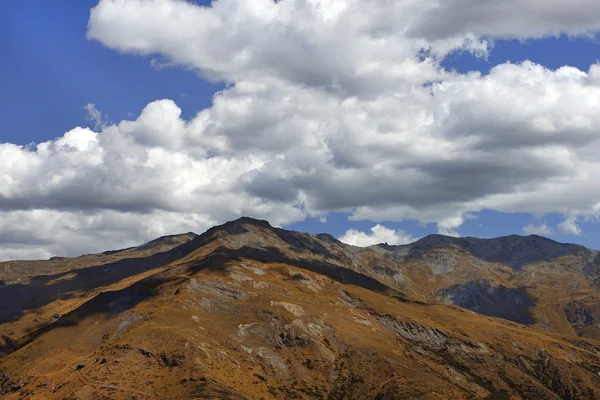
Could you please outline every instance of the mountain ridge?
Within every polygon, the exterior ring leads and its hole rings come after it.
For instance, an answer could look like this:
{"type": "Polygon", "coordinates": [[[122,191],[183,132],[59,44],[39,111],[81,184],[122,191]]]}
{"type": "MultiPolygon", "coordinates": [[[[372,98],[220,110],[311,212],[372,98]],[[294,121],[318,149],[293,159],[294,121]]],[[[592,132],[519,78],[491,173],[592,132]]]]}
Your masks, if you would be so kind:
{"type": "MultiPolygon", "coordinates": [[[[153,251],[174,262],[185,262],[186,259],[205,256],[219,248],[227,249],[228,255],[235,249],[237,256],[249,253],[264,260],[277,259],[321,266],[319,271],[324,272],[323,265],[328,265],[327,270],[352,271],[403,293],[405,298],[418,301],[456,304],[481,313],[480,302],[497,303],[497,307],[484,306],[483,314],[532,323],[536,320],[533,316],[511,317],[512,313],[505,313],[507,301],[516,301],[533,306],[536,294],[527,289],[531,282],[518,283],[525,269],[534,269],[526,274],[535,274],[535,269],[564,257],[585,258],[585,269],[574,273],[584,273],[595,281],[600,279],[598,253],[579,245],[564,244],[537,235],[523,236],[513,235],[491,239],[459,238],[434,234],[407,245],[393,246],[382,244],[365,247],[350,246],[327,234],[312,235],[271,226],[268,221],[244,217],[214,227],[199,235],[192,233],[164,236],[133,248],[77,257],[76,260],[105,256],[122,257],[130,259],[153,251]],[[429,281],[438,280],[434,285],[422,278],[425,263],[429,281]]],[[[21,270],[10,263],[0,263],[0,282],[12,282],[6,276],[7,265],[13,266],[13,279],[21,270]]],[[[592,313],[589,307],[583,307],[582,313],[589,319],[592,313]]],[[[64,258],[71,265],[74,259],[64,258]]],[[[547,329],[556,329],[551,322],[547,329]]],[[[564,333],[570,330],[561,328],[564,333]]]]}
{"type": "MultiPolygon", "coordinates": [[[[600,252],[600,250],[595,250],[579,244],[560,242],[550,238],[536,234],[526,235],[513,234],[489,238],[481,238],[473,236],[463,236],[459,237],[440,234],[435,233],[427,235],[410,243],[398,245],[390,245],[386,243],[378,243],[367,246],[362,246],[350,245],[341,241],[329,233],[322,232],[320,233],[306,234],[322,239],[332,240],[341,243],[354,247],[367,248],[376,246],[388,249],[411,247],[430,247],[435,244],[439,246],[443,245],[452,246],[465,247],[464,244],[468,244],[467,247],[473,243],[491,243],[511,240],[528,241],[534,240],[547,242],[559,246],[568,246],[573,248],[584,249],[595,252],[600,252]]],[[[289,230],[272,226],[267,220],[263,220],[251,217],[244,216],[234,220],[228,221],[222,224],[213,226],[203,233],[199,234],[191,231],[185,233],[165,235],[155,239],[150,240],[140,245],[117,250],[107,250],[100,253],[90,253],[72,257],[66,256],[55,256],[52,258],[73,258],[107,253],[111,253],[143,248],[156,242],[164,241],[173,238],[178,238],[186,236],[196,237],[210,235],[216,232],[227,230],[241,229],[245,225],[250,225],[272,230],[281,230],[298,233],[304,232],[289,230]]],[[[0,264],[18,261],[37,261],[35,260],[8,260],[0,262],[0,264]]]]}
{"type": "Polygon", "coordinates": [[[162,237],[130,249],[49,261],[0,263],[0,301],[11,306],[0,311],[0,394],[11,398],[153,398],[413,398],[448,399],[495,398],[600,399],[600,306],[600,264],[594,251],[537,237],[506,237],[490,242],[435,237],[405,246],[350,246],[327,234],[312,235],[273,227],[267,221],[243,218],[214,227],[199,236],[192,233],[162,237]],[[460,244],[452,246],[437,246],[438,241],[460,244]]]}
{"type": "MultiPolygon", "coordinates": [[[[489,238],[482,238],[471,236],[464,236],[458,237],[440,234],[436,233],[432,233],[425,236],[410,243],[399,245],[389,245],[382,243],[378,243],[368,246],[354,246],[366,248],[376,246],[402,247],[415,245],[422,242],[433,241],[439,239],[448,242],[458,241],[459,242],[477,241],[482,242],[490,242],[508,240],[513,239],[526,240],[530,239],[546,241],[557,245],[574,246],[584,248],[593,251],[598,251],[578,244],[560,242],[544,236],[536,234],[524,235],[512,234],[489,238]]],[[[282,229],[284,228],[273,227],[267,220],[263,220],[245,216],[210,228],[207,232],[220,229],[220,227],[233,226],[238,226],[247,224],[272,229],[282,229]]],[[[340,241],[331,234],[324,232],[311,234],[310,235],[318,237],[328,237],[340,241]]],[[[297,231],[288,230],[286,231],[301,233],[297,231]]]]}

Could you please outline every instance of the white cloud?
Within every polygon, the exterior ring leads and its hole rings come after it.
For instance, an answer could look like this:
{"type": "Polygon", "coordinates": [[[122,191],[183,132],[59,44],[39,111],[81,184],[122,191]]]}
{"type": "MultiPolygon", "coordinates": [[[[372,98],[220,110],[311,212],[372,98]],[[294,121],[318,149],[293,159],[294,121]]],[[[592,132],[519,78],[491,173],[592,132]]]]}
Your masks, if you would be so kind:
{"type": "Polygon", "coordinates": [[[572,35],[590,35],[600,30],[600,6],[596,0],[572,0],[568,2],[561,0],[508,0],[499,2],[493,1],[465,0],[429,0],[423,2],[422,11],[419,16],[418,21],[410,30],[414,36],[419,37],[423,36],[431,40],[468,34],[472,34],[477,37],[510,38],[522,39],[533,38],[539,38],[563,34],[572,35]]]}
{"type": "Polygon", "coordinates": [[[581,228],[578,226],[577,221],[577,216],[570,216],[557,226],[562,233],[566,234],[578,236],[582,234],[581,228]]]}
{"type": "Polygon", "coordinates": [[[557,1],[428,1],[292,0],[217,0],[209,8],[178,0],[102,0],[91,12],[87,36],[119,52],[152,55],[166,65],[179,65],[196,70],[204,77],[228,83],[226,89],[214,95],[212,106],[185,121],[176,102],[166,99],[151,102],[135,120],[110,124],[92,104],[87,107],[95,129],[75,128],[59,138],[28,148],[0,142],[0,211],[13,225],[0,225],[0,257],[25,251],[23,246],[59,255],[101,250],[133,240],[149,239],[158,232],[200,231],[210,225],[243,215],[269,219],[275,224],[322,217],[333,211],[351,212],[351,218],[398,221],[410,219],[437,224],[440,232],[455,234],[470,213],[486,209],[504,212],[561,213],[568,219],[558,229],[580,233],[575,220],[599,214],[600,188],[594,182],[600,168],[597,155],[600,151],[600,64],[585,71],[570,67],[551,70],[530,62],[497,65],[489,75],[448,73],[439,62],[455,49],[484,54],[490,50],[488,40],[499,38],[530,38],[562,34],[585,34],[599,30],[600,6],[589,0],[557,1]],[[103,221],[103,229],[86,230],[93,219],[103,221]],[[39,230],[15,232],[14,226],[38,226],[39,230]]]}
{"type": "Polygon", "coordinates": [[[86,119],[94,124],[94,129],[101,129],[107,126],[106,116],[101,113],[96,107],[94,103],[88,103],[84,108],[88,115],[87,115],[86,119]]]}
{"type": "Polygon", "coordinates": [[[35,209],[19,211],[0,212],[0,230],[3,234],[0,238],[0,261],[11,259],[45,259],[54,255],[76,255],[110,249],[118,249],[134,246],[163,235],[193,231],[203,231],[213,225],[216,221],[204,219],[202,215],[197,214],[156,211],[143,214],[132,212],[123,212],[107,210],[88,212],[35,209]]]}
{"type": "Polygon", "coordinates": [[[538,225],[532,223],[524,227],[523,228],[523,232],[528,235],[533,235],[550,236],[554,233],[552,229],[545,223],[538,225]]]}
{"type": "Polygon", "coordinates": [[[344,235],[339,238],[340,241],[354,246],[365,247],[377,244],[384,243],[391,245],[399,245],[411,243],[418,240],[402,230],[393,230],[379,224],[371,228],[371,233],[370,234],[353,229],[347,230],[344,235]]]}

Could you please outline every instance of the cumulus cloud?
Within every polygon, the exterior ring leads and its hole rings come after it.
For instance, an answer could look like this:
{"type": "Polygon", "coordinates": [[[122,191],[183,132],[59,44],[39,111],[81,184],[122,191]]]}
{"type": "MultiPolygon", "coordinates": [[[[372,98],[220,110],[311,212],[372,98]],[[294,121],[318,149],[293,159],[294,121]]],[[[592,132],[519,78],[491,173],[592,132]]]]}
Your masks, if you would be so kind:
{"type": "Polygon", "coordinates": [[[508,0],[499,2],[493,1],[463,0],[427,0],[423,5],[414,25],[409,28],[410,33],[417,37],[425,37],[431,40],[471,34],[477,37],[508,38],[524,39],[558,35],[562,34],[573,35],[592,35],[600,29],[600,4],[594,0],[574,0],[567,2],[560,0],[508,0]]]}
{"type": "Polygon", "coordinates": [[[159,100],[148,105],[135,121],[125,121],[105,127],[100,133],[86,128],[75,128],[60,138],[41,143],[34,147],[0,144],[0,244],[0,259],[18,258],[36,258],[43,254],[72,255],[137,244],[164,234],[192,231],[201,232],[213,225],[243,215],[266,218],[278,225],[304,218],[304,213],[293,204],[263,199],[245,193],[240,182],[245,175],[262,167],[265,161],[258,155],[249,154],[236,156],[209,154],[212,148],[190,133],[200,121],[187,122],[180,119],[181,110],[170,100],[159,100]]]}
{"type": "Polygon", "coordinates": [[[557,226],[562,233],[566,234],[578,236],[582,234],[581,228],[578,226],[577,221],[577,217],[575,216],[570,216],[557,226]]]}
{"type": "Polygon", "coordinates": [[[0,142],[0,212],[15,225],[1,226],[0,258],[20,254],[72,254],[101,250],[164,233],[197,230],[243,215],[265,218],[279,225],[336,211],[349,212],[354,220],[400,221],[408,219],[437,224],[439,232],[454,234],[471,213],[486,209],[504,212],[563,213],[566,220],[558,229],[580,233],[576,220],[597,215],[600,205],[600,187],[594,183],[600,167],[597,155],[600,150],[600,65],[593,65],[586,71],[567,66],[554,71],[530,62],[497,65],[489,74],[447,72],[440,63],[452,51],[468,51],[481,56],[493,50],[492,41],[498,38],[537,38],[549,35],[588,35],[600,29],[600,7],[590,0],[558,1],[518,1],[496,2],[468,0],[437,1],[287,0],[217,0],[207,7],[176,0],[101,0],[90,14],[87,37],[119,52],[151,55],[168,65],[179,65],[197,71],[202,78],[229,84],[214,96],[212,106],[185,121],[175,101],[167,99],[151,102],[135,120],[109,123],[93,105],[87,106],[94,129],[75,128],[59,138],[29,148],[0,142]],[[14,226],[25,227],[43,220],[36,230],[15,232],[14,226]],[[101,228],[87,228],[101,221],[101,228]]]}
{"type": "Polygon", "coordinates": [[[377,244],[384,243],[391,245],[401,245],[411,243],[418,240],[402,230],[395,230],[387,228],[383,225],[377,224],[370,229],[371,233],[367,233],[352,229],[346,231],[345,234],[340,237],[339,240],[347,244],[361,247],[365,247],[377,244]]]}
{"type": "Polygon", "coordinates": [[[550,236],[554,233],[552,229],[545,223],[543,223],[538,225],[531,223],[533,224],[528,224],[527,226],[523,227],[523,233],[524,233],[528,235],[533,235],[550,236]]]}

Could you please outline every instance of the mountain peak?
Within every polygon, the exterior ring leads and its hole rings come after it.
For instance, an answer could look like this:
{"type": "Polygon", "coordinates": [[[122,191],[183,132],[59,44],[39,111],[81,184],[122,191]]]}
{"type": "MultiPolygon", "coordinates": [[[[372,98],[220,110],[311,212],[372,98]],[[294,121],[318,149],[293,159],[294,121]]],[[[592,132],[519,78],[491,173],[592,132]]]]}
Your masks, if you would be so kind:
{"type": "Polygon", "coordinates": [[[408,248],[409,257],[420,257],[425,253],[436,248],[451,247],[458,248],[484,261],[504,263],[514,268],[519,268],[528,263],[551,260],[564,255],[573,254],[585,250],[584,246],[561,243],[539,235],[531,235],[527,236],[513,235],[485,239],[473,237],[453,237],[437,234],[431,234],[414,243],[400,247],[408,248]]]}
{"type": "Polygon", "coordinates": [[[247,224],[259,226],[266,226],[271,227],[270,223],[268,221],[246,216],[243,216],[235,220],[227,222],[226,224],[247,224]]]}
{"type": "Polygon", "coordinates": [[[272,230],[273,228],[268,221],[244,216],[234,220],[228,221],[220,225],[213,226],[200,236],[205,238],[210,237],[218,233],[224,233],[232,235],[239,235],[250,232],[248,228],[255,227],[263,229],[272,230]]]}
{"type": "Polygon", "coordinates": [[[439,234],[430,234],[413,243],[412,245],[425,245],[429,246],[434,245],[451,245],[455,244],[463,238],[456,237],[439,234]]]}
{"type": "Polygon", "coordinates": [[[226,230],[234,229],[234,230],[246,227],[251,227],[251,226],[260,228],[269,229],[273,228],[268,221],[245,216],[239,218],[225,223],[214,228],[222,228],[226,230]]]}

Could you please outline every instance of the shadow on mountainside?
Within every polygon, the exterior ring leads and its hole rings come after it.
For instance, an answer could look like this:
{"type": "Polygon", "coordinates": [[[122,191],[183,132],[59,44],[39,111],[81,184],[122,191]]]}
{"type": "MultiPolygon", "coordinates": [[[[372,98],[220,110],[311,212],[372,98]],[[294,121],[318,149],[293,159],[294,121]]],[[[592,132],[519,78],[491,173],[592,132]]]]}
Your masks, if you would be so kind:
{"type": "Polygon", "coordinates": [[[445,302],[457,305],[487,316],[501,318],[522,324],[528,325],[537,323],[533,313],[534,301],[527,292],[527,288],[522,287],[516,288],[508,288],[501,285],[497,286],[493,286],[486,282],[468,282],[468,283],[454,285],[439,292],[443,297],[445,302]]]}
{"type": "Polygon", "coordinates": [[[0,356],[9,354],[15,351],[20,348],[20,344],[10,337],[5,335],[0,338],[0,356]]]}
{"type": "Polygon", "coordinates": [[[30,310],[44,306],[56,300],[65,300],[72,299],[82,296],[89,291],[113,284],[121,280],[171,263],[183,257],[197,248],[194,239],[168,251],[141,258],[127,258],[111,263],[74,270],[51,275],[40,275],[32,277],[27,283],[17,283],[0,286],[0,324],[15,321],[21,318],[26,310],[30,310]]]}
{"type": "Polygon", "coordinates": [[[184,275],[178,274],[172,276],[167,272],[151,276],[141,280],[129,287],[121,290],[103,292],[63,316],[55,322],[33,332],[20,339],[18,344],[13,340],[11,345],[4,348],[0,345],[0,353],[8,354],[32,342],[39,336],[56,328],[75,326],[82,320],[96,314],[116,314],[132,308],[141,302],[156,295],[160,286],[169,283],[183,283],[191,276],[205,270],[226,273],[228,268],[225,263],[253,260],[263,263],[280,263],[321,274],[341,283],[349,285],[356,285],[393,298],[401,302],[412,302],[402,293],[385,285],[370,277],[324,261],[309,261],[289,258],[278,249],[274,248],[267,248],[259,249],[248,247],[243,247],[239,249],[231,249],[221,246],[205,257],[184,267],[184,275]]]}
{"type": "Polygon", "coordinates": [[[380,246],[383,248],[394,253],[405,248],[407,260],[423,258],[430,251],[438,248],[451,247],[460,249],[483,261],[504,264],[516,269],[520,269],[526,265],[544,261],[548,262],[563,256],[591,251],[580,245],[560,243],[538,235],[522,236],[514,235],[491,239],[483,239],[471,237],[459,238],[434,234],[426,237],[412,244],[400,246],[380,246]]]}
{"type": "Polygon", "coordinates": [[[223,268],[223,262],[234,261],[240,262],[244,259],[257,261],[263,263],[280,263],[317,273],[344,284],[357,286],[382,294],[392,297],[402,302],[414,302],[398,290],[389,287],[373,278],[346,268],[321,260],[315,260],[295,259],[287,256],[280,250],[274,247],[256,248],[245,246],[238,249],[232,249],[222,246],[213,251],[210,255],[188,266],[188,272],[194,274],[204,269],[219,270],[223,268]]]}
{"type": "Polygon", "coordinates": [[[184,281],[186,278],[176,277],[169,278],[163,277],[150,276],[124,289],[120,290],[103,292],[85,302],[75,309],[68,313],[60,317],[57,321],[29,333],[17,341],[12,340],[11,347],[6,346],[4,349],[0,346],[0,354],[7,355],[27,345],[43,334],[58,328],[70,327],[77,326],[85,318],[100,314],[107,316],[116,315],[135,307],[139,303],[156,295],[159,287],[164,284],[176,281],[184,281]]]}

